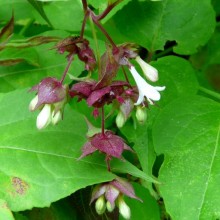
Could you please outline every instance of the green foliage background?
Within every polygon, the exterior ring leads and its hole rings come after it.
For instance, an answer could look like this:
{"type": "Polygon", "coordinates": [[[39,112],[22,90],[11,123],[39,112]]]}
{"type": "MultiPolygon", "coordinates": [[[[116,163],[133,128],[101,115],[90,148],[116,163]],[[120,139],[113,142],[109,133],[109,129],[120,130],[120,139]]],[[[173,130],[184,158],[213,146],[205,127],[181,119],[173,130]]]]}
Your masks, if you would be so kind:
{"type": "MultiPolygon", "coordinates": [[[[103,21],[103,25],[116,43],[133,42],[141,45],[144,57],[147,50],[152,58],[151,64],[158,69],[160,78],[157,84],[167,86],[158,105],[149,107],[147,123],[141,126],[134,124],[132,117],[119,132],[136,151],[137,155],[125,155],[126,161],[113,160],[111,164],[113,172],[128,176],[141,184],[134,184],[138,196],[145,202],[126,200],[131,207],[132,219],[155,220],[162,219],[185,220],[220,220],[220,146],[219,142],[220,128],[220,25],[220,5],[218,0],[166,0],[158,1],[136,0],[123,0],[103,21]],[[138,157],[140,163],[139,168],[135,165],[138,157]]],[[[9,38],[2,35],[0,41],[0,187],[0,220],[55,219],[63,220],[76,219],[98,219],[94,212],[93,206],[89,206],[90,186],[114,179],[115,175],[107,171],[103,155],[95,154],[85,159],[77,161],[81,153],[81,148],[85,142],[87,129],[81,110],[90,118],[92,109],[85,109],[85,103],[77,104],[74,100],[66,108],[63,122],[39,132],[35,127],[36,113],[28,112],[28,105],[34,94],[28,93],[29,88],[48,76],[61,77],[66,64],[65,55],[58,54],[55,50],[51,50],[57,39],[79,34],[83,17],[82,5],[80,0],[37,1],[33,0],[0,0],[0,27],[4,28],[14,13],[14,34],[9,38]],[[52,37],[49,43],[28,41],[34,36],[52,37]]],[[[79,77],[84,66],[76,59],[68,73],[79,77]]],[[[103,11],[108,1],[88,1],[97,13],[103,11]]],[[[106,41],[102,34],[97,30],[100,54],[105,50],[106,41]]],[[[89,21],[86,27],[86,34],[92,45],[95,49],[89,21]]],[[[110,119],[109,125],[115,121],[115,114],[110,119]]],[[[70,77],[64,82],[71,83],[70,77]]],[[[100,121],[93,121],[97,126],[100,121]]],[[[110,218],[103,215],[103,219],[110,218]]]]}

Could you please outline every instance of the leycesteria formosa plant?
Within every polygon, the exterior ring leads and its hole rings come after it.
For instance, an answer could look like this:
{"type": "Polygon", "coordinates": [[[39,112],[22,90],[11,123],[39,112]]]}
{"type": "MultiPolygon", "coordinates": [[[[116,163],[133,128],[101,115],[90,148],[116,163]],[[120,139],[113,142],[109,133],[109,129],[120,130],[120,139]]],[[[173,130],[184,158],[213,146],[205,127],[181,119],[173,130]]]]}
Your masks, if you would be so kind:
{"type": "MultiPolygon", "coordinates": [[[[134,152],[124,139],[112,131],[105,128],[105,114],[104,107],[107,105],[112,105],[117,109],[116,124],[119,128],[123,127],[127,120],[131,116],[132,111],[136,111],[136,118],[138,122],[143,123],[147,117],[146,108],[153,104],[161,98],[160,92],[164,90],[166,86],[153,86],[146,81],[156,82],[158,79],[158,70],[143,60],[139,54],[138,45],[130,43],[124,43],[120,45],[116,45],[111,37],[106,31],[100,22],[121,0],[111,1],[102,14],[96,15],[89,7],[86,0],[82,0],[84,11],[84,18],[80,35],[75,37],[69,37],[58,42],[54,47],[60,54],[66,54],[67,62],[67,66],[60,79],[49,77],[44,79],[30,90],[36,92],[36,95],[30,103],[29,107],[30,111],[40,110],[36,124],[38,129],[44,129],[50,124],[56,124],[65,117],[64,110],[67,103],[72,99],[85,100],[88,106],[94,108],[93,114],[94,118],[101,117],[101,129],[95,129],[87,120],[88,128],[94,130],[87,135],[87,141],[82,148],[82,153],[78,160],[98,151],[106,155],[106,162],[108,171],[111,172],[110,160],[114,157],[122,160],[123,150],[134,152]],[[106,38],[109,43],[105,52],[98,61],[100,65],[97,65],[96,56],[93,50],[90,46],[90,42],[84,36],[84,31],[87,19],[90,19],[106,38]],[[64,80],[73,61],[75,56],[84,64],[85,70],[94,75],[94,70],[98,69],[98,80],[91,78],[80,79],[80,82],[70,85],[64,84],[64,80]],[[124,81],[115,79],[121,68],[124,75],[124,81]],[[136,69],[134,63],[138,64],[144,73],[142,77],[136,69]],[[132,85],[129,81],[127,74],[131,74],[136,85],[132,85]]],[[[105,211],[112,212],[117,206],[121,215],[126,219],[130,219],[130,209],[124,201],[123,195],[142,201],[136,196],[132,186],[127,180],[118,177],[113,181],[96,186],[92,194],[91,204],[96,199],[95,207],[98,214],[102,215],[105,211]]]]}

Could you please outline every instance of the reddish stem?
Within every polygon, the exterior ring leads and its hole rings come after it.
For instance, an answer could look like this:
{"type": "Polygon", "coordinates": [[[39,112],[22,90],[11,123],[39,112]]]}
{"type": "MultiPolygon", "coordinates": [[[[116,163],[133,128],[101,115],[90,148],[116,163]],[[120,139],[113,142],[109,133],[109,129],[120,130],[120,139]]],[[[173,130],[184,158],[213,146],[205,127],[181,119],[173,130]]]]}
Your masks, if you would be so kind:
{"type": "Polygon", "coordinates": [[[90,14],[93,21],[95,25],[99,28],[109,41],[113,47],[114,48],[112,49],[117,48],[116,44],[114,43],[112,39],[107,32],[99,22],[96,15],[91,11],[90,10],[90,14]]]}
{"type": "Polygon", "coordinates": [[[126,82],[130,84],[129,81],[128,77],[127,76],[126,72],[124,68],[124,66],[122,66],[122,68],[126,81],[126,82]]]}
{"type": "Polygon", "coordinates": [[[80,35],[80,39],[83,39],[84,32],[85,28],[86,20],[87,20],[89,15],[89,11],[87,10],[85,13],[83,21],[81,30],[80,35]]]}
{"type": "Polygon", "coordinates": [[[111,157],[108,155],[106,155],[106,159],[107,169],[110,173],[111,172],[110,163],[111,157]]]}
{"type": "Polygon", "coordinates": [[[105,118],[104,111],[104,107],[102,107],[101,110],[101,115],[102,125],[101,126],[103,138],[105,135],[105,130],[104,132],[105,128],[105,118]]]}
{"type": "Polygon", "coordinates": [[[85,14],[86,12],[88,7],[87,0],[82,0],[83,7],[85,14]]]}
{"type": "Polygon", "coordinates": [[[151,60],[153,55],[153,52],[148,52],[147,58],[147,62],[150,63],[151,60]]]}
{"type": "Polygon", "coordinates": [[[65,69],[61,79],[60,82],[61,83],[63,83],[64,80],[68,71],[73,60],[73,53],[68,59],[68,63],[65,69]]]}
{"type": "Polygon", "coordinates": [[[106,9],[99,15],[96,16],[97,20],[99,20],[99,21],[106,17],[115,6],[121,2],[121,0],[119,0],[117,1],[112,4],[108,5],[106,9]]]}

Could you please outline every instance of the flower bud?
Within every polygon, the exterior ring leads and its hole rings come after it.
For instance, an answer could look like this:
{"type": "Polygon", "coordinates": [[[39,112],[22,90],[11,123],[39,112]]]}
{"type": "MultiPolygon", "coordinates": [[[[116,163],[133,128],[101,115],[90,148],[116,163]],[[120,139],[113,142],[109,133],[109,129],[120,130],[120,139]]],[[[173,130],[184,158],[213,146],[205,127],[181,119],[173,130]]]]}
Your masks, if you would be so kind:
{"type": "Polygon", "coordinates": [[[116,124],[118,128],[122,128],[124,125],[126,121],[125,117],[121,111],[120,110],[116,118],[116,124]]]}
{"type": "Polygon", "coordinates": [[[106,208],[105,199],[103,195],[101,196],[97,199],[97,200],[95,204],[95,207],[97,214],[102,215],[105,211],[106,208]]]}
{"type": "Polygon", "coordinates": [[[138,56],[137,55],[136,60],[137,62],[140,66],[143,72],[147,79],[148,79],[153,82],[156,82],[158,79],[158,73],[157,69],[150,65],[144,61],[138,56]]]}
{"type": "Polygon", "coordinates": [[[38,102],[38,95],[36,95],[31,101],[29,105],[29,109],[30,111],[34,111],[36,106],[38,102]]]}
{"type": "Polygon", "coordinates": [[[59,111],[55,113],[55,111],[52,112],[52,116],[51,120],[53,125],[56,125],[62,118],[62,114],[60,110],[59,111]]]}
{"type": "Polygon", "coordinates": [[[118,200],[118,206],[120,214],[126,219],[130,219],[131,215],[130,209],[129,207],[125,202],[122,197],[119,197],[118,200]]]}
{"type": "Polygon", "coordinates": [[[114,210],[115,206],[116,205],[112,205],[108,200],[106,204],[106,205],[108,212],[112,212],[114,210]]]}
{"type": "Polygon", "coordinates": [[[147,118],[147,114],[146,109],[140,106],[137,106],[136,113],[136,117],[139,123],[142,124],[146,121],[147,118]]]}
{"type": "Polygon", "coordinates": [[[43,108],[40,113],[39,113],[37,117],[37,121],[36,124],[38,129],[42,129],[46,127],[48,127],[46,126],[50,123],[51,119],[51,105],[49,104],[45,104],[43,108]]]}

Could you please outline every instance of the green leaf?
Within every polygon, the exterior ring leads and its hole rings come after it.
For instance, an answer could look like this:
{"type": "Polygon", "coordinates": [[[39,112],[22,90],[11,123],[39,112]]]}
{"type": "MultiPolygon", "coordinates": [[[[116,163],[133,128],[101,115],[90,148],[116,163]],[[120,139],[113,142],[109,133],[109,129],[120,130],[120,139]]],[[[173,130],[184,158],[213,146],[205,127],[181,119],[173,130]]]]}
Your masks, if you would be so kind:
{"type": "MultiPolygon", "coordinates": [[[[67,106],[65,110],[64,119],[58,126],[51,126],[44,130],[40,131],[35,128],[36,114],[28,112],[28,104],[33,96],[33,94],[27,94],[27,91],[22,90],[6,94],[1,94],[0,99],[0,163],[2,164],[0,170],[0,196],[8,202],[10,208],[14,211],[29,209],[33,207],[42,207],[49,206],[50,203],[67,196],[79,189],[95,184],[112,180],[116,176],[108,171],[104,159],[104,155],[98,155],[98,152],[91,156],[82,160],[77,160],[81,154],[81,148],[86,141],[85,135],[87,128],[82,115],[72,110],[67,106]]],[[[126,162],[115,162],[116,172],[129,173],[148,180],[150,179],[133,165],[126,162]]]]}
{"type": "Polygon", "coordinates": [[[10,209],[9,209],[7,204],[4,200],[0,199],[0,220],[14,220],[13,214],[12,213],[10,209]]]}
{"type": "MultiPolygon", "coordinates": [[[[12,66],[13,64],[13,60],[18,61],[15,63],[14,64],[25,61],[29,63],[31,65],[35,66],[39,66],[38,61],[38,57],[35,49],[31,48],[20,49],[12,48],[8,48],[0,52],[0,64],[2,65],[6,65],[8,60],[11,61],[12,65],[11,63],[12,66]]],[[[10,62],[8,62],[8,65],[10,65],[10,64],[10,62]]]]}
{"type": "Polygon", "coordinates": [[[184,96],[188,94],[196,94],[198,90],[198,82],[195,74],[195,70],[192,67],[190,63],[186,60],[182,58],[174,56],[167,56],[157,60],[156,62],[152,62],[153,66],[157,68],[159,72],[159,80],[156,84],[162,86],[166,86],[165,90],[161,92],[162,97],[159,103],[160,106],[165,104],[180,96],[184,96]]]}
{"type": "Polygon", "coordinates": [[[44,44],[52,42],[56,42],[61,39],[60,38],[51,36],[33,36],[33,37],[25,39],[19,40],[14,40],[7,44],[6,47],[7,48],[14,47],[19,49],[20,48],[32,47],[42,45],[40,44],[44,44]]]}
{"type": "MultiPolygon", "coordinates": [[[[136,195],[139,197],[143,200],[143,203],[134,199],[129,199],[131,198],[124,197],[127,204],[130,207],[131,211],[131,220],[135,220],[139,219],[144,220],[160,220],[160,211],[157,203],[154,198],[150,195],[147,189],[138,184],[133,184],[135,191],[136,195]]],[[[120,215],[120,220],[122,220],[123,219],[120,215]]]]}
{"type": "Polygon", "coordinates": [[[0,115],[1,113],[0,124],[0,162],[2,165],[0,169],[0,186],[1,184],[0,196],[6,200],[10,208],[14,211],[29,209],[33,207],[42,207],[49,206],[51,202],[67,196],[79,189],[97,183],[113,179],[115,176],[108,172],[103,160],[97,160],[95,164],[76,160],[80,155],[80,149],[85,141],[86,126],[83,117],[70,109],[66,108],[65,116],[65,121],[54,127],[51,127],[43,131],[38,131],[35,126],[36,114],[28,113],[28,103],[32,95],[26,93],[26,91],[19,91],[1,96],[0,115]],[[14,106],[20,106],[17,108],[14,106]]]}
{"type": "Polygon", "coordinates": [[[83,14],[82,4],[77,0],[78,1],[73,1],[63,2],[65,1],[60,2],[56,1],[57,2],[49,2],[51,3],[45,5],[44,7],[45,13],[46,13],[54,28],[60,30],[68,30],[72,32],[75,31],[79,32],[81,29],[81,25],[83,20],[84,12],[83,14]],[[63,14],[62,15],[62,16],[59,15],[63,14]]]}
{"type": "Polygon", "coordinates": [[[135,128],[132,123],[128,123],[127,126],[126,124],[122,130],[122,133],[127,137],[129,142],[134,144],[133,148],[137,154],[139,160],[142,168],[144,172],[150,175],[152,174],[152,168],[156,155],[155,157],[154,149],[151,148],[152,144],[149,143],[149,129],[146,122],[144,125],[137,125],[135,128]],[[134,130],[133,131],[133,132],[130,131],[134,130]]]}
{"type": "Polygon", "coordinates": [[[190,96],[186,98],[181,98],[169,104],[161,113],[157,119],[153,129],[153,137],[155,148],[157,154],[164,154],[165,159],[159,174],[159,179],[162,183],[159,187],[160,192],[164,200],[166,208],[168,212],[174,220],[191,219],[220,219],[219,185],[220,179],[219,173],[220,167],[220,162],[218,158],[220,157],[220,146],[219,142],[220,130],[220,105],[212,100],[198,96],[190,96]]]}
{"type": "Polygon", "coordinates": [[[50,21],[44,11],[42,2],[34,0],[28,0],[28,1],[39,13],[46,22],[52,27],[52,25],[50,21]]]}
{"type": "Polygon", "coordinates": [[[10,20],[3,28],[0,33],[0,48],[1,50],[3,45],[4,47],[4,45],[8,40],[13,33],[14,27],[14,17],[13,14],[10,20]]]}
{"type": "Polygon", "coordinates": [[[181,8],[179,1],[171,0],[166,0],[157,2],[147,1],[139,2],[135,0],[126,5],[126,6],[113,17],[114,24],[121,33],[132,41],[146,48],[151,52],[158,50],[163,50],[164,46],[167,41],[176,41],[177,45],[173,48],[175,52],[181,54],[191,54],[196,52],[198,47],[205,44],[208,40],[213,32],[215,27],[215,14],[210,2],[206,0],[201,0],[198,5],[197,0],[186,0],[181,3],[181,8]],[[128,20],[128,14],[131,19],[128,20]],[[208,24],[210,25],[203,25],[208,24]]]}

